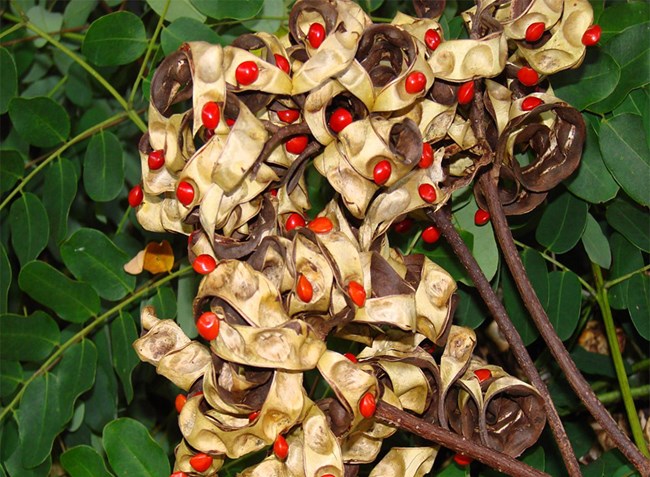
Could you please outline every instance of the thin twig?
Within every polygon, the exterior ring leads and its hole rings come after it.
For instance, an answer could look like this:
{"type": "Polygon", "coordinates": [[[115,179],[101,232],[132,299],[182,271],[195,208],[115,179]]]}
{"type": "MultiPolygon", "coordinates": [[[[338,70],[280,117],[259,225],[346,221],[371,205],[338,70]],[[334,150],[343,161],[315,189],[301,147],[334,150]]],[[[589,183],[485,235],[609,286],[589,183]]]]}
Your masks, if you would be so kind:
{"type": "Polygon", "coordinates": [[[615,279],[613,279],[604,283],[604,288],[608,289],[609,288],[631,278],[637,274],[650,270],[650,265],[645,266],[615,279]]]}

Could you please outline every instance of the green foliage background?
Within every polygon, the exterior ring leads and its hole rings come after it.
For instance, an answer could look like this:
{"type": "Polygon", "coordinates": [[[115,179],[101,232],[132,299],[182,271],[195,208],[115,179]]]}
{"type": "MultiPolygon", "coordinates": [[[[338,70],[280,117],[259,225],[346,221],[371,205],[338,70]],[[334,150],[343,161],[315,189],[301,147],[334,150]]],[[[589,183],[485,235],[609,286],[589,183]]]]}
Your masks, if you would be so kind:
{"type": "MultiPolygon", "coordinates": [[[[173,400],[178,391],[147,365],[140,365],[130,343],[138,336],[140,306],[154,303],[161,317],[176,318],[189,336],[196,336],[190,306],[198,282],[187,262],[183,238],[149,234],[138,226],[126,200],[128,190],[140,181],[140,163],[135,145],[144,130],[150,77],[159,61],[185,41],[202,40],[227,44],[246,31],[286,32],[288,0],[153,0],[128,2],[120,0],[18,0],[0,3],[0,138],[0,476],[167,476],[170,472],[169,457],[179,439],[173,400]],[[133,278],[121,266],[148,242],[166,238],[173,242],[179,260],[171,274],[133,278]]],[[[588,127],[588,139],[580,170],[552,195],[540,211],[510,221],[529,275],[558,333],[600,397],[613,410],[625,413],[638,445],[643,439],[634,406],[647,409],[649,395],[650,279],[647,273],[650,248],[650,91],[649,87],[650,3],[592,0],[596,21],[604,28],[600,46],[590,49],[582,67],[550,78],[557,95],[583,111],[588,127]],[[604,322],[612,348],[612,358],[589,353],[575,344],[588,319],[604,322]],[[622,357],[614,337],[614,324],[623,328],[628,342],[622,357]]],[[[550,378],[550,387],[578,455],[585,453],[596,440],[576,399],[572,396],[524,310],[511,277],[502,265],[492,228],[474,226],[475,203],[469,191],[461,191],[453,200],[456,223],[490,281],[502,292],[506,307],[538,365],[550,378]]],[[[411,235],[391,237],[406,250],[425,253],[450,271],[462,284],[456,322],[476,328],[481,337],[490,319],[456,258],[443,243],[428,247],[419,238],[422,223],[411,235]]],[[[524,461],[553,475],[561,475],[561,464],[547,434],[525,454],[524,461]]],[[[630,468],[618,454],[610,451],[584,469],[584,475],[626,475],[630,468]]],[[[410,1],[366,0],[358,2],[379,21],[387,21],[399,10],[411,12],[410,1]]],[[[441,23],[448,39],[464,36],[459,13],[468,3],[449,0],[441,23]]],[[[435,475],[456,476],[467,472],[443,457],[436,463],[435,475]]],[[[309,185],[316,210],[324,201],[322,179],[310,174],[309,185]]],[[[259,456],[226,465],[219,475],[233,475],[259,456]]],[[[476,467],[480,475],[494,475],[493,470],[476,467]]],[[[401,435],[396,443],[410,443],[412,438],[401,435]]]]}

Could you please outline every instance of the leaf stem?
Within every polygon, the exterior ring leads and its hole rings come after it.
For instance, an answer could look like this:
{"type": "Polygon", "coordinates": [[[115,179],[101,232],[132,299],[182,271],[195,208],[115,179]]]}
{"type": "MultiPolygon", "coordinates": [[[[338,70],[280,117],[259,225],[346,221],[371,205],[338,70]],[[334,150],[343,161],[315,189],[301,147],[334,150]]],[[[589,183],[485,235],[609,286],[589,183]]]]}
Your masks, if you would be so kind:
{"type": "Polygon", "coordinates": [[[405,250],[405,255],[410,255],[412,252],[420,237],[423,231],[419,230],[413,237],[407,248],[406,252],[405,250]]]}
{"type": "Polygon", "coordinates": [[[604,288],[607,289],[618,284],[631,278],[635,275],[650,270],[650,265],[646,265],[646,266],[622,276],[603,283],[604,288]]]}
{"type": "Polygon", "coordinates": [[[601,269],[597,264],[592,263],[592,268],[598,293],[597,300],[603,320],[610,351],[616,373],[623,402],[627,415],[632,435],[637,446],[646,457],[650,457],[650,453],[644,438],[643,433],[634,401],[631,391],[617,337],[614,321],[609,303],[608,294],[604,286],[604,282],[601,269]]]}
{"type": "MultiPolygon", "coordinates": [[[[9,35],[15,31],[19,30],[19,29],[24,27],[24,23],[23,23],[19,21],[18,23],[7,29],[1,33],[0,34],[0,40],[5,37],[9,35]]],[[[7,44],[2,44],[1,46],[10,46],[7,44]]]]}
{"type": "Polygon", "coordinates": [[[46,371],[62,356],[65,351],[88,335],[95,329],[102,324],[109,318],[118,313],[127,306],[137,300],[166,283],[184,275],[193,269],[191,266],[187,266],[152,283],[142,287],[126,299],[96,318],[64,343],[23,383],[22,387],[16,394],[10,403],[4,408],[0,414],[0,423],[16,407],[29,384],[46,371]]]}
{"type": "MultiPolygon", "coordinates": [[[[617,402],[622,399],[622,394],[620,390],[616,390],[604,393],[598,395],[599,400],[605,404],[609,404],[617,402]]],[[[646,384],[629,390],[632,398],[647,398],[650,393],[650,384],[646,384]]]]}

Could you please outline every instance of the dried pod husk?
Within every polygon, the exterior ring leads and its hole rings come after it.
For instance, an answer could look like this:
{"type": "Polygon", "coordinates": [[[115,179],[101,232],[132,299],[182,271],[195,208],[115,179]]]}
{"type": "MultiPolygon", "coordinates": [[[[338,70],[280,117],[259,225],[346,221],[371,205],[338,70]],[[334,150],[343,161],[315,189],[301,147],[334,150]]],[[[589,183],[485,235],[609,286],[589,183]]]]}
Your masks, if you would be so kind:
{"type": "MultiPolygon", "coordinates": [[[[418,125],[422,135],[423,142],[435,143],[445,138],[449,129],[453,122],[456,112],[457,103],[447,104],[441,103],[425,98],[418,105],[421,110],[420,117],[418,121],[418,125]]],[[[436,81],[431,91],[436,90],[436,85],[444,83],[441,81],[436,81]]]]}
{"type": "Polygon", "coordinates": [[[163,195],[154,195],[144,191],[144,197],[141,205],[137,207],[136,213],[136,217],[141,226],[146,230],[153,232],[164,232],[168,231],[183,234],[189,234],[192,230],[192,226],[181,221],[183,217],[179,211],[176,198],[167,193],[163,195]]]}
{"type": "Polygon", "coordinates": [[[443,42],[444,40],[444,32],[441,25],[433,19],[424,17],[416,18],[398,11],[390,24],[398,26],[408,33],[418,41],[418,50],[426,50],[425,37],[427,31],[432,30],[439,34],[443,42]]]}
{"type": "Polygon", "coordinates": [[[436,19],[440,17],[443,13],[446,5],[446,0],[414,0],[413,3],[414,8],[418,17],[423,18],[427,18],[436,19]]]}
{"type": "Polygon", "coordinates": [[[516,1],[500,5],[495,12],[495,18],[503,24],[504,30],[509,39],[520,40],[524,40],[526,35],[527,28],[533,23],[541,22],[549,28],[556,24],[559,20],[562,14],[564,6],[564,0],[546,0],[542,1],[516,1]]]}
{"type": "Polygon", "coordinates": [[[187,475],[192,477],[202,475],[211,476],[216,475],[223,465],[225,458],[221,455],[210,455],[213,459],[211,466],[206,471],[199,473],[191,466],[190,459],[197,453],[189,447],[185,440],[181,440],[178,446],[174,449],[175,461],[173,472],[185,472],[187,475]]]}
{"type": "MultiPolygon", "coordinates": [[[[274,64],[265,61],[258,56],[241,48],[230,46],[226,46],[223,50],[223,76],[226,82],[228,89],[237,92],[252,90],[267,93],[282,95],[287,95],[291,93],[292,83],[290,76],[274,64]],[[242,85],[238,83],[235,74],[237,67],[242,63],[249,61],[254,62],[258,68],[258,76],[250,85],[242,85]]],[[[273,98],[269,98],[268,103],[273,98]]]]}
{"type": "Polygon", "coordinates": [[[444,419],[450,429],[467,439],[477,444],[483,444],[484,442],[479,423],[483,412],[483,396],[481,385],[476,377],[473,373],[473,364],[477,368],[481,366],[472,360],[465,374],[456,381],[447,392],[444,403],[444,419]]]}
{"type": "Polygon", "coordinates": [[[304,474],[307,477],[319,477],[326,474],[331,474],[337,477],[342,477],[344,473],[341,448],[338,440],[330,428],[327,418],[321,409],[316,405],[312,405],[309,409],[302,423],[302,431],[301,435],[303,456],[304,474]]]}
{"type": "Polygon", "coordinates": [[[438,447],[415,447],[409,448],[397,447],[393,447],[371,471],[368,477],[424,477],[432,469],[438,451],[438,447]]]}
{"type": "Polygon", "coordinates": [[[291,242],[286,238],[274,235],[270,235],[263,238],[259,245],[246,262],[256,270],[264,274],[280,293],[284,293],[290,290],[294,282],[293,277],[290,273],[286,264],[287,250],[290,246],[291,242]]]}
{"type": "Polygon", "coordinates": [[[152,110],[164,117],[169,118],[169,110],[172,105],[186,100],[192,98],[193,83],[191,59],[191,54],[188,54],[190,47],[187,43],[186,47],[182,48],[166,57],[158,67],[152,78],[151,85],[151,105],[149,114],[151,115],[152,110]]]}

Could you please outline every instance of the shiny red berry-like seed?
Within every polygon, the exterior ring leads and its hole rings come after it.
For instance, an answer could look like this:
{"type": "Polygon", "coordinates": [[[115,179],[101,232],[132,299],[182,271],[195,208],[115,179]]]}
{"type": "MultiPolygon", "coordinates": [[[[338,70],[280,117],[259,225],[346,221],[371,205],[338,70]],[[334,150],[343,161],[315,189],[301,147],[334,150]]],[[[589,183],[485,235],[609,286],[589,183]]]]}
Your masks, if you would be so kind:
{"type": "Polygon", "coordinates": [[[245,86],[249,85],[256,81],[259,75],[259,69],[257,65],[254,61],[244,61],[237,66],[235,73],[235,77],[238,83],[245,86]]]}
{"type": "Polygon", "coordinates": [[[517,74],[517,78],[523,85],[528,86],[532,86],[536,84],[539,80],[539,76],[537,72],[533,68],[526,66],[520,68],[517,74]]]}
{"type": "Polygon", "coordinates": [[[294,154],[299,154],[303,152],[307,146],[308,142],[308,137],[304,135],[298,135],[300,136],[295,136],[288,140],[285,145],[287,152],[294,154]]]}
{"type": "Polygon", "coordinates": [[[250,413],[248,417],[249,422],[252,422],[256,420],[260,414],[260,411],[254,411],[250,413]]]}
{"type": "Polygon", "coordinates": [[[338,134],[341,131],[353,121],[353,116],[347,109],[340,107],[333,111],[331,115],[328,123],[331,130],[338,134]]]}
{"type": "Polygon", "coordinates": [[[425,202],[430,203],[435,202],[437,196],[436,191],[433,185],[427,183],[421,184],[418,188],[418,192],[420,196],[425,202]]]}
{"type": "Polygon", "coordinates": [[[363,307],[365,303],[366,299],[366,292],[363,286],[359,283],[355,281],[350,281],[348,285],[348,294],[354,303],[359,307],[363,307]]]}
{"type": "Polygon", "coordinates": [[[392,172],[392,168],[391,163],[387,160],[382,160],[376,164],[373,170],[373,178],[374,182],[378,185],[382,185],[387,182],[390,177],[392,172]]]}
{"type": "Polygon", "coordinates": [[[425,89],[426,85],[426,77],[423,72],[418,71],[414,71],[407,76],[405,82],[405,89],[407,93],[412,94],[416,94],[421,92],[425,89]]]}
{"type": "Polygon", "coordinates": [[[453,459],[457,464],[464,467],[465,466],[469,465],[473,460],[473,459],[467,456],[460,454],[456,454],[453,459]]]}
{"type": "Polygon", "coordinates": [[[288,109],[286,110],[281,110],[276,113],[279,119],[284,122],[290,124],[297,120],[300,116],[300,111],[292,109],[288,109]]]}
{"type": "Polygon", "coordinates": [[[230,118],[226,118],[226,124],[230,127],[231,127],[235,124],[235,120],[230,118]]]}
{"type": "Polygon", "coordinates": [[[405,219],[397,223],[393,226],[394,231],[401,234],[403,233],[407,233],[411,228],[413,224],[413,220],[409,219],[410,218],[405,218],[405,219]]]}
{"type": "Polygon", "coordinates": [[[273,445],[273,451],[276,457],[280,460],[285,460],[288,455],[289,448],[288,444],[286,440],[282,435],[278,435],[273,445]]]}
{"type": "Polygon", "coordinates": [[[188,477],[186,473],[181,471],[178,471],[171,474],[170,477],[188,477]]]}
{"type": "Polygon", "coordinates": [[[321,45],[325,38],[326,34],[325,28],[322,24],[318,23],[312,23],[308,31],[307,38],[311,46],[316,49],[321,45]]]}
{"type": "Polygon", "coordinates": [[[203,472],[209,469],[212,464],[213,460],[211,456],[204,453],[198,453],[191,458],[189,462],[192,468],[199,472],[203,472]]]}
{"type": "Polygon", "coordinates": [[[521,109],[524,111],[530,111],[534,109],[544,103],[543,100],[537,97],[533,96],[529,96],[522,101],[521,105],[521,109]]]}
{"type": "Polygon", "coordinates": [[[219,327],[220,325],[219,320],[216,314],[209,311],[204,313],[197,319],[196,326],[199,333],[203,338],[209,341],[216,339],[219,333],[219,327]]]}
{"type": "Polygon", "coordinates": [[[192,265],[194,270],[201,275],[205,275],[211,273],[215,269],[217,264],[215,259],[211,255],[205,254],[201,254],[195,259],[192,265]]]}
{"type": "Polygon", "coordinates": [[[185,181],[181,181],[177,186],[176,195],[180,203],[187,207],[193,202],[195,195],[194,187],[189,183],[185,181]]]}
{"type": "Polygon", "coordinates": [[[344,353],[344,355],[343,356],[347,358],[349,360],[354,363],[357,363],[358,361],[355,355],[351,353],[347,352],[349,353],[344,353]]]}
{"type": "Polygon", "coordinates": [[[440,45],[441,41],[441,36],[436,30],[432,29],[428,29],[425,34],[425,43],[430,50],[434,50],[440,45]]]}
{"type": "Polygon", "coordinates": [[[272,197],[277,197],[278,193],[278,189],[272,189],[271,188],[270,193],[272,197]]]}
{"type": "Polygon", "coordinates": [[[149,153],[148,158],[148,166],[150,170],[158,170],[164,165],[165,161],[165,156],[163,150],[156,150],[149,153]]]}
{"type": "Polygon", "coordinates": [[[484,382],[492,377],[492,374],[490,370],[486,369],[478,369],[474,371],[474,375],[478,378],[479,382],[480,383],[484,382]]]}
{"type": "Polygon", "coordinates": [[[440,232],[436,227],[432,225],[424,229],[422,233],[422,238],[425,243],[433,244],[439,240],[440,236],[440,232]]]}
{"type": "Polygon", "coordinates": [[[474,94],[474,81],[470,81],[463,84],[459,89],[457,93],[457,99],[459,104],[464,105],[469,104],[473,100],[474,94]]]}
{"type": "Polygon", "coordinates": [[[313,296],[313,289],[312,285],[306,277],[302,274],[300,274],[296,286],[296,292],[300,300],[306,303],[308,303],[312,300],[313,296]]]}
{"type": "Polygon", "coordinates": [[[329,218],[325,217],[317,217],[308,224],[309,229],[316,233],[326,233],[330,232],[333,228],[333,223],[329,218]]]}
{"type": "Polygon", "coordinates": [[[187,397],[186,396],[182,394],[178,394],[175,399],[175,408],[179,414],[182,410],[184,406],[187,401],[187,397]]]}
{"type": "Polygon", "coordinates": [[[423,145],[422,155],[418,164],[419,167],[424,169],[430,167],[433,163],[433,151],[431,145],[428,143],[424,142],[423,145]]]}
{"type": "Polygon", "coordinates": [[[289,215],[285,224],[285,228],[288,232],[298,227],[304,227],[306,223],[304,218],[299,214],[297,213],[293,213],[289,215]]]}
{"type": "Polygon", "coordinates": [[[600,25],[594,24],[588,28],[585,32],[582,37],[582,44],[585,46],[592,46],[596,45],[599,41],[602,33],[602,29],[600,25]]]}
{"type": "Polygon", "coordinates": [[[276,66],[283,71],[288,74],[290,73],[290,65],[288,60],[283,56],[278,54],[274,54],[275,62],[276,62],[276,66]]]}
{"type": "Polygon", "coordinates": [[[375,398],[373,394],[367,391],[362,397],[359,403],[359,408],[361,415],[365,418],[370,418],[374,415],[376,407],[376,403],[375,398]]]}
{"type": "Polygon", "coordinates": [[[218,104],[215,102],[207,102],[203,107],[201,115],[202,123],[205,128],[209,130],[215,129],[218,125],[220,118],[220,110],[218,104]]]}
{"type": "Polygon", "coordinates": [[[525,37],[526,41],[530,43],[538,41],[542,36],[545,30],[545,24],[542,22],[537,22],[530,24],[527,28],[525,33],[525,37]]]}
{"type": "Polygon", "coordinates": [[[478,209],[475,213],[474,220],[475,225],[480,226],[485,225],[490,219],[490,215],[488,211],[482,209],[478,209]]]}
{"type": "Polygon", "coordinates": [[[336,477],[332,474],[328,474],[330,473],[326,474],[325,474],[320,477],[336,477]]]}
{"type": "Polygon", "coordinates": [[[133,187],[129,192],[128,197],[128,202],[131,207],[134,208],[140,205],[143,201],[144,195],[142,187],[139,183],[133,187]]]}

